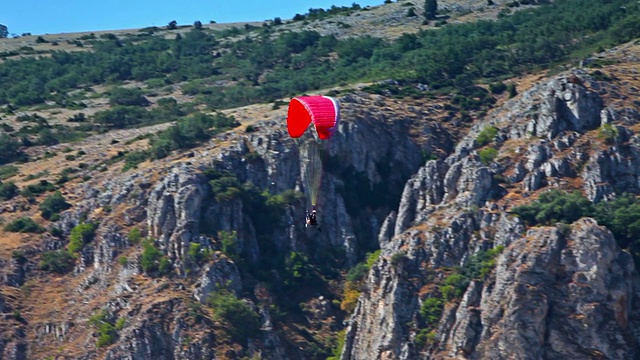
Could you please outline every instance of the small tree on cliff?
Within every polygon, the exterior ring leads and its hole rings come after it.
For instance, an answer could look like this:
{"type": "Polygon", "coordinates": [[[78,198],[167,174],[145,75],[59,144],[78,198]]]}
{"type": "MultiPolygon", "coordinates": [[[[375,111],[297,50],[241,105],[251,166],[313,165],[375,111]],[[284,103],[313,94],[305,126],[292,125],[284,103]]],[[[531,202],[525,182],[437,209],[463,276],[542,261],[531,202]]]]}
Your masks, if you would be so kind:
{"type": "Polygon", "coordinates": [[[7,26],[0,24],[0,38],[5,38],[9,35],[7,26]]]}
{"type": "Polygon", "coordinates": [[[427,21],[428,20],[434,20],[436,19],[437,11],[437,0],[426,0],[425,3],[425,8],[424,15],[427,21]]]}

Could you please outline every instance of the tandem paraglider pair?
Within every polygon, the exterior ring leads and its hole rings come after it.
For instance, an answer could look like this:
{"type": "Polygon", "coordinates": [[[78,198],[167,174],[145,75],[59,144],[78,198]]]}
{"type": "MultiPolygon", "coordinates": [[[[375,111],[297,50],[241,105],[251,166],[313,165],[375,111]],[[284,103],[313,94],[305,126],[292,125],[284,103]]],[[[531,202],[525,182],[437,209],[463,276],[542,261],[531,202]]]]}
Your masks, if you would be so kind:
{"type": "Polygon", "coordinates": [[[303,168],[303,179],[305,183],[309,202],[311,203],[311,211],[305,210],[305,227],[314,226],[319,230],[316,205],[321,182],[322,173],[321,147],[333,134],[340,119],[340,108],[337,99],[325,96],[300,96],[292,99],[288,107],[287,126],[289,134],[296,142],[301,150],[301,156],[303,168]],[[306,133],[312,138],[304,142],[299,139],[306,133]],[[306,132],[312,122],[316,131],[306,132]]]}

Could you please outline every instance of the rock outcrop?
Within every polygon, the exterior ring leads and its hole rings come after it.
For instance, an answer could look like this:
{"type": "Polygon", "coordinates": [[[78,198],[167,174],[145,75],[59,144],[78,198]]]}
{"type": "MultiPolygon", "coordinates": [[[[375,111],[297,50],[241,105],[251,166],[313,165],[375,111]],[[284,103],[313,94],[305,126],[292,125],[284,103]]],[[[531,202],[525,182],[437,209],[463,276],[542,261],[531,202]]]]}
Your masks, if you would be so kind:
{"type": "MultiPolygon", "coordinates": [[[[599,84],[583,71],[575,70],[538,85],[509,102],[486,123],[475,125],[447,159],[427,162],[405,185],[397,212],[389,213],[378,236],[382,254],[369,273],[365,289],[349,322],[341,359],[531,359],[586,358],[629,359],[640,357],[640,324],[638,314],[640,281],[631,255],[619,248],[612,234],[592,219],[585,218],[571,225],[525,229],[524,224],[516,217],[507,214],[516,193],[527,195],[547,186],[570,189],[576,184],[593,202],[610,199],[623,191],[638,192],[637,140],[627,127],[621,126],[621,114],[634,113],[628,109],[606,106],[599,92],[599,84]],[[491,125],[499,131],[491,145],[499,154],[493,163],[484,163],[477,157],[482,148],[475,141],[479,133],[491,125]],[[492,248],[496,256],[489,275],[479,276],[468,266],[492,248]],[[459,270],[471,276],[464,285],[450,280],[459,270]],[[600,127],[600,143],[605,146],[594,145],[592,133],[600,127]],[[437,322],[432,318],[433,304],[437,304],[437,322]],[[455,295],[455,286],[464,291],[455,295]]],[[[624,121],[634,125],[638,120],[627,116],[624,121]]]]}

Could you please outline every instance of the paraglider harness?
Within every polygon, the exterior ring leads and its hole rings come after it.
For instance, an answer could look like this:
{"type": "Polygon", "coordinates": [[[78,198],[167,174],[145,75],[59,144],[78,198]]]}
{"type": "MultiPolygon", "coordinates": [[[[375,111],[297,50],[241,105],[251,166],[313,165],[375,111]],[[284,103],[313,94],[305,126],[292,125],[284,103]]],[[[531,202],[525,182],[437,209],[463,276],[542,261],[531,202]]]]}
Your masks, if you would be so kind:
{"type": "Polygon", "coordinates": [[[309,213],[306,209],[305,212],[305,227],[312,226],[317,226],[318,224],[317,217],[317,213],[314,205],[311,212],[309,213]]]}

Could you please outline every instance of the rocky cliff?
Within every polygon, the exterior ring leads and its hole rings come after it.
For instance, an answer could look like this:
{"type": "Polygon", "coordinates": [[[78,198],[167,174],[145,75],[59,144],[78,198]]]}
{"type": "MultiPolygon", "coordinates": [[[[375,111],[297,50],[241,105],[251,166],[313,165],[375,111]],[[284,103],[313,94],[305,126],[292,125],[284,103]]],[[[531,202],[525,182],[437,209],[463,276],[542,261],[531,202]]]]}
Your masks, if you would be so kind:
{"type": "MultiPolygon", "coordinates": [[[[619,100],[628,98],[612,81],[598,81],[585,69],[575,69],[536,84],[475,125],[448,158],[427,162],[406,184],[397,210],[390,213],[378,237],[382,253],[368,275],[363,293],[349,322],[341,359],[630,359],[640,357],[639,278],[631,255],[619,247],[611,232],[591,218],[584,218],[572,224],[528,228],[522,220],[509,213],[514,206],[528,202],[550,188],[581,191],[592,201],[606,201],[624,192],[638,193],[637,138],[634,130],[640,119],[637,105],[619,100]],[[491,148],[498,150],[494,159],[487,161],[482,157],[487,145],[478,140],[481,132],[492,127],[497,131],[491,148]],[[603,136],[604,129],[615,129],[607,136],[603,136]]],[[[622,69],[617,75],[636,79],[637,70],[622,69]]],[[[628,93],[637,96],[637,88],[631,86],[628,93]]]]}
{"type": "Polygon", "coordinates": [[[325,170],[319,202],[322,231],[309,231],[302,226],[304,210],[308,205],[304,195],[302,160],[305,151],[288,137],[283,117],[254,122],[252,131],[237,130],[219,135],[206,145],[190,153],[178,154],[151,167],[99,178],[66,189],[64,195],[79,200],[54,223],[57,235],[45,234],[31,247],[20,247],[1,272],[7,294],[0,295],[0,304],[11,325],[3,333],[0,352],[6,359],[39,358],[51,353],[77,358],[136,359],[233,358],[248,357],[306,359],[313,350],[320,356],[332,345],[325,339],[340,328],[343,314],[331,301],[341,295],[337,289],[321,285],[324,276],[339,277],[339,271],[360,262],[365,251],[377,248],[375,238],[387,213],[396,207],[404,183],[424,162],[423,153],[451,153],[455,135],[436,122],[425,122],[418,106],[403,109],[404,104],[380,96],[361,93],[343,96],[343,120],[332,140],[324,145],[325,170]],[[95,235],[84,243],[70,272],[54,279],[56,286],[51,288],[51,276],[42,271],[42,252],[64,252],[74,228],[87,223],[95,225],[95,235]],[[259,336],[238,335],[229,330],[229,322],[218,318],[210,306],[211,295],[228,292],[241,302],[231,304],[248,310],[258,317],[259,336]],[[302,261],[310,287],[296,277],[291,258],[302,261]],[[293,292],[282,296],[280,286],[293,292]],[[327,263],[330,253],[338,256],[327,263]]]}
{"type": "MultiPolygon", "coordinates": [[[[637,165],[639,108],[630,98],[639,95],[631,80],[638,76],[635,67],[622,66],[604,70],[576,69],[536,81],[511,100],[502,95],[496,108],[468,123],[451,119],[444,105],[449,99],[402,99],[356,92],[341,96],[343,122],[323,150],[324,173],[319,202],[321,232],[301,226],[306,206],[303,160],[306,151],[288,137],[283,116],[257,120],[216,137],[200,147],[124,172],[110,172],[64,188],[64,195],[75,200],[45,234],[21,238],[0,261],[0,313],[0,358],[157,359],[323,359],[344,339],[344,346],[332,352],[342,359],[555,359],[559,358],[630,359],[640,357],[639,280],[632,255],[620,248],[611,232],[591,218],[548,226],[529,226],[512,212],[514,207],[531,202],[550,188],[581,191],[590,201],[609,201],[624,191],[638,193],[640,169],[637,165]],[[52,271],[42,264],[46,255],[65,254],[74,229],[92,223],[96,232],[69,261],[70,268],[52,271]],[[377,249],[381,252],[356,290],[361,293],[352,314],[345,312],[345,278],[377,249]],[[489,142],[478,140],[487,129],[496,129],[489,142]]],[[[14,200],[2,209],[10,217],[22,207],[33,216],[38,210],[14,200]]],[[[619,59],[621,65],[633,63],[636,50],[619,59]]]]}

